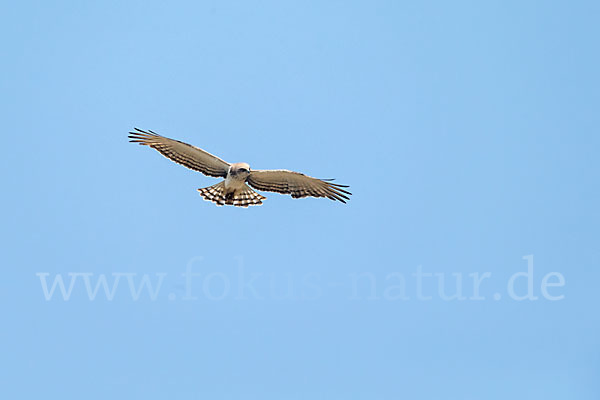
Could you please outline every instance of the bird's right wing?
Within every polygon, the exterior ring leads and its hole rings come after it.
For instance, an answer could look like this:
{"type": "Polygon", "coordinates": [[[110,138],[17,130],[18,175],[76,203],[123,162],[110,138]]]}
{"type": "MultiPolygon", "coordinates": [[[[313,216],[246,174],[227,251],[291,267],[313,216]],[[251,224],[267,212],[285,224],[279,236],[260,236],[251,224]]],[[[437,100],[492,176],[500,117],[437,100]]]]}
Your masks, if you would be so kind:
{"type": "Polygon", "coordinates": [[[129,132],[130,142],[146,145],[156,150],[164,156],[186,167],[212,177],[226,177],[230,164],[215,156],[201,149],[183,142],[161,136],[149,130],[147,132],[134,127],[135,132],[129,132]]]}
{"type": "Polygon", "coordinates": [[[260,190],[276,192],[284,194],[290,194],[294,198],[301,198],[310,196],[315,197],[325,197],[335,201],[340,201],[344,204],[349,198],[350,192],[344,189],[349,186],[332,183],[328,180],[317,179],[300,173],[286,170],[251,170],[250,174],[247,181],[253,188],[260,190]]]}

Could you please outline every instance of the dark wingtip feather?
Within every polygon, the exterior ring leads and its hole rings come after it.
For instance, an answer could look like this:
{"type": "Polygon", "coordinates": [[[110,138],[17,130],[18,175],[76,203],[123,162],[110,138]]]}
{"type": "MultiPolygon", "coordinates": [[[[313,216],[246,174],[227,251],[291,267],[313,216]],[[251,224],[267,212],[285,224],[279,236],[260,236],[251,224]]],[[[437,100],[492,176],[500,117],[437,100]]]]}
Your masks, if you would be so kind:
{"type": "Polygon", "coordinates": [[[141,145],[149,145],[148,141],[154,137],[159,136],[159,135],[149,130],[150,131],[145,131],[139,128],[135,127],[134,126],[134,131],[130,131],[128,137],[131,141],[129,142],[138,143],[141,145]]]}
{"type": "Polygon", "coordinates": [[[348,191],[342,189],[336,188],[336,191],[340,192],[345,194],[352,195],[352,193],[348,191]]]}
{"type": "Polygon", "coordinates": [[[347,198],[341,198],[339,195],[335,195],[331,197],[329,197],[330,199],[335,201],[339,201],[345,204],[346,204],[346,201],[344,199],[350,200],[347,198]]]}
{"type": "Polygon", "coordinates": [[[134,132],[129,132],[128,138],[130,139],[129,142],[142,144],[140,145],[146,144],[146,138],[134,132]]]}
{"type": "Polygon", "coordinates": [[[159,135],[151,130],[149,130],[145,131],[139,128],[135,127],[134,126],[134,130],[137,132],[131,132],[129,133],[140,135],[140,134],[148,136],[159,136],[159,135]]]}
{"type": "Polygon", "coordinates": [[[329,183],[329,184],[330,185],[338,187],[349,187],[349,185],[345,185],[334,183],[330,183],[329,182],[335,181],[335,178],[330,178],[326,179],[319,179],[323,181],[324,181],[329,183]]]}

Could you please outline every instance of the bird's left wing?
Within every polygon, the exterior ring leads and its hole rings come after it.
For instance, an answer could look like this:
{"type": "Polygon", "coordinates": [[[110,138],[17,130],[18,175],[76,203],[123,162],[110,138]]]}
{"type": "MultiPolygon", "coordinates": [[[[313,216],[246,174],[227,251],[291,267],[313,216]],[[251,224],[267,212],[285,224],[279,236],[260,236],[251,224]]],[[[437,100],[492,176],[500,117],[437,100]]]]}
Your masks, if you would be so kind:
{"type": "Polygon", "coordinates": [[[315,178],[296,172],[285,170],[251,170],[250,174],[247,181],[252,187],[259,190],[276,192],[284,194],[291,194],[292,198],[313,197],[324,197],[345,203],[351,193],[343,189],[349,187],[344,185],[335,184],[328,181],[315,178]]]}
{"type": "Polygon", "coordinates": [[[138,143],[141,145],[147,145],[161,153],[164,156],[186,167],[212,177],[226,177],[230,164],[219,158],[201,149],[183,142],[161,136],[149,130],[147,132],[134,127],[135,132],[129,132],[130,142],[138,143]]]}

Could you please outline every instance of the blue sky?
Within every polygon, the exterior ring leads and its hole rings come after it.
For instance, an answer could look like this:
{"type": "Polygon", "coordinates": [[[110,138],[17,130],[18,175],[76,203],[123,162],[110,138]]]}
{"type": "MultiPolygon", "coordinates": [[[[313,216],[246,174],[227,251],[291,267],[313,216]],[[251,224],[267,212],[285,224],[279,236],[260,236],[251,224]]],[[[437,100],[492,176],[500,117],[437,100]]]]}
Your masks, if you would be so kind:
{"type": "Polygon", "coordinates": [[[4,144],[2,213],[3,271],[0,287],[2,313],[0,381],[3,397],[281,399],[532,399],[598,399],[600,358],[598,302],[600,221],[598,180],[599,116],[598,4],[594,2],[349,2],[137,1],[125,2],[23,1],[4,5],[0,25],[3,54],[0,84],[4,144]],[[197,145],[231,162],[246,161],[256,169],[285,168],[351,185],[352,200],[346,205],[322,199],[296,200],[269,192],[264,206],[245,209],[218,207],[201,199],[195,189],[218,182],[174,164],[150,149],[127,143],[127,131],[136,126],[197,145]],[[91,300],[85,282],[93,289],[102,276],[115,291],[111,298],[101,288],[91,300]],[[59,277],[71,293],[45,292],[59,277]],[[449,299],[460,282],[461,298],[449,299]],[[474,278],[482,280],[476,296],[474,278]]]}

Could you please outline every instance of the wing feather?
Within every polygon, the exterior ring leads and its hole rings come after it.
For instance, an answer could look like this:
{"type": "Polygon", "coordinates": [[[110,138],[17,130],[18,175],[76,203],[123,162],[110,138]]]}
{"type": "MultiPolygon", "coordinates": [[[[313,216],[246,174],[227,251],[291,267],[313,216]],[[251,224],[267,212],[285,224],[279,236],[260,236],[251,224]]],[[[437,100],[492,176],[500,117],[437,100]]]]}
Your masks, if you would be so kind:
{"type": "Polygon", "coordinates": [[[201,149],[183,142],[161,136],[150,130],[146,131],[136,128],[134,132],[129,132],[130,142],[146,145],[156,150],[167,158],[188,168],[213,177],[226,177],[230,164],[215,156],[201,149]]]}
{"type": "Polygon", "coordinates": [[[344,203],[349,199],[350,192],[345,190],[348,186],[332,183],[331,180],[323,180],[315,178],[296,172],[285,170],[252,170],[247,180],[250,185],[257,190],[270,191],[285,194],[291,194],[292,198],[313,197],[325,197],[335,201],[340,201],[344,203]]]}

